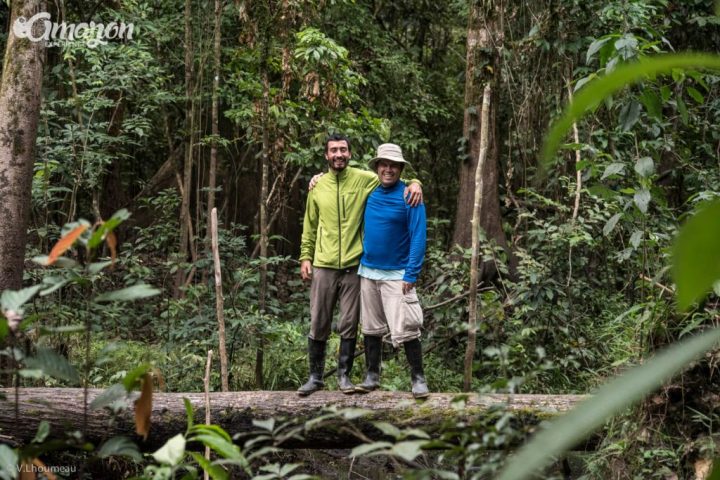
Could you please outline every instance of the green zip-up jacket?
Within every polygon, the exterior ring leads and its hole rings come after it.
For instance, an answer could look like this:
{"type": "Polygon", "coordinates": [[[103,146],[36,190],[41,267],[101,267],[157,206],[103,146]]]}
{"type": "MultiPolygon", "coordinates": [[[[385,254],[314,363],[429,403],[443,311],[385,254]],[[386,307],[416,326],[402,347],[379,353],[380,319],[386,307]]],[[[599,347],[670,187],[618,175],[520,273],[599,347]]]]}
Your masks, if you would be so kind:
{"type": "Polygon", "coordinates": [[[347,167],[338,173],[331,172],[322,176],[314,188],[308,194],[305,212],[301,245],[300,260],[311,260],[314,266],[328,268],[341,269],[358,265],[362,252],[362,232],[364,208],[368,195],[380,184],[375,172],[361,170],[353,167],[347,167]]]}

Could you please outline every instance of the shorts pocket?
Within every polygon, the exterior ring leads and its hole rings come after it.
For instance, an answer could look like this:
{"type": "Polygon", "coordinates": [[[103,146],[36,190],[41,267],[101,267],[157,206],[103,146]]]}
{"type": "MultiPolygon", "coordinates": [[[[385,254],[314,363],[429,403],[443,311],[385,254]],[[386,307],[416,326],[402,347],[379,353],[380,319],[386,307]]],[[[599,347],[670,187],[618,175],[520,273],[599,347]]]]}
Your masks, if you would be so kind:
{"type": "Polygon", "coordinates": [[[416,292],[414,290],[403,296],[403,331],[408,332],[412,332],[419,331],[423,324],[423,315],[421,306],[416,292]]]}

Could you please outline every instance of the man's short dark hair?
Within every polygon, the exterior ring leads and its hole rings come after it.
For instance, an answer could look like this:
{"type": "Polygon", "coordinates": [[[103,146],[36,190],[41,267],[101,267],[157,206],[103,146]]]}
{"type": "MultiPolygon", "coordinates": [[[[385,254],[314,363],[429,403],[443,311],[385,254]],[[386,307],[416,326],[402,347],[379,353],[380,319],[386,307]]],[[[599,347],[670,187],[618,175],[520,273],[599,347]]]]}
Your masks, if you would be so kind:
{"type": "Polygon", "coordinates": [[[336,133],[329,135],[325,140],[325,153],[329,152],[328,151],[328,146],[329,142],[334,141],[344,141],[346,142],[348,147],[348,151],[351,151],[351,146],[350,141],[348,137],[342,134],[336,133]]]}

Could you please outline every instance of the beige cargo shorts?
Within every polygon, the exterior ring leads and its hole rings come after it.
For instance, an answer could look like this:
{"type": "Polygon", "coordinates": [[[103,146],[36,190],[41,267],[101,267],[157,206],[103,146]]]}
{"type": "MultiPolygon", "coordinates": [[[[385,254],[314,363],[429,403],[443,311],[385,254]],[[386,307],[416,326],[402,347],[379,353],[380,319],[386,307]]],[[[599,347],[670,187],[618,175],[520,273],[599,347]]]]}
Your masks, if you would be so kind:
{"type": "Polygon", "coordinates": [[[399,280],[384,281],[380,280],[371,280],[361,276],[361,313],[362,331],[363,335],[384,336],[389,332],[392,343],[396,347],[403,343],[420,337],[423,323],[423,312],[415,289],[404,295],[402,291],[403,281],[399,280]]]}

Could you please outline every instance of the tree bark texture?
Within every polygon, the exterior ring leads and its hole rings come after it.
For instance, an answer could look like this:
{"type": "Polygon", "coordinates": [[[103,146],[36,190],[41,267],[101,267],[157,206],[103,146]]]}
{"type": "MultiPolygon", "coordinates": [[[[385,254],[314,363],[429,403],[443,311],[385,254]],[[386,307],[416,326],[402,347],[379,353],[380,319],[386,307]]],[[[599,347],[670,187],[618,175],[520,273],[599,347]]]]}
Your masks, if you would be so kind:
{"type": "MultiPolygon", "coordinates": [[[[445,419],[463,419],[469,421],[483,416],[489,409],[503,405],[530,423],[565,412],[587,397],[579,395],[467,395],[464,409],[457,409],[453,401],[457,394],[434,393],[425,401],[417,403],[409,392],[394,392],[376,391],[369,394],[348,396],[336,391],[319,391],[308,397],[299,397],[296,392],[280,391],[250,391],[246,392],[210,392],[211,422],[220,426],[231,434],[244,434],[258,430],[251,422],[269,417],[302,420],[316,417],[329,407],[367,409],[369,414],[348,424],[340,420],[319,424],[302,432],[302,439],[292,439],[282,445],[287,448],[348,448],[362,443],[352,431],[353,427],[373,440],[383,437],[369,422],[383,420],[402,428],[420,428],[431,434],[437,430],[445,419]]],[[[23,443],[32,440],[41,421],[46,421],[51,425],[50,438],[62,438],[64,431],[81,430],[83,423],[83,390],[78,388],[24,388],[19,390],[18,419],[15,418],[15,390],[6,388],[0,390],[0,431],[8,443],[23,443]]],[[[174,435],[186,431],[186,416],[182,398],[188,398],[193,405],[196,424],[205,422],[205,393],[159,393],[153,393],[153,401],[150,432],[147,441],[139,443],[144,450],[156,449],[174,435]]],[[[98,443],[112,436],[124,435],[137,439],[134,433],[133,412],[126,412],[113,423],[105,410],[94,410],[88,417],[86,439],[98,443]]],[[[90,389],[87,401],[92,401],[102,390],[90,389]]]]}
{"type": "MultiPolygon", "coordinates": [[[[45,58],[45,41],[34,42],[26,38],[18,38],[13,33],[13,25],[19,17],[29,18],[39,12],[46,10],[45,2],[38,0],[13,1],[10,25],[3,66],[0,88],[0,200],[0,276],[0,290],[21,288],[25,255],[26,233],[29,220],[31,189],[35,148],[41,100],[41,91],[45,58]]],[[[33,36],[39,36],[37,31],[33,36]]]]}
{"type": "MultiPolygon", "coordinates": [[[[473,212],[475,185],[475,172],[479,156],[481,127],[480,115],[484,84],[493,83],[498,73],[498,53],[496,44],[501,37],[496,18],[484,15],[482,5],[473,4],[469,15],[467,35],[467,56],[466,67],[463,135],[467,141],[467,159],[459,165],[459,188],[454,230],[452,242],[466,248],[471,246],[472,229],[471,220],[473,212]]],[[[491,106],[489,114],[487,159],[482,171],[483,182],[482,203],[480,207],[480,225],[484,230],[488,239],[507,249],[507,242],[502,226],[500,211],[498,188],[498,151],[495,112],[495,106],[491,106]]]]}

